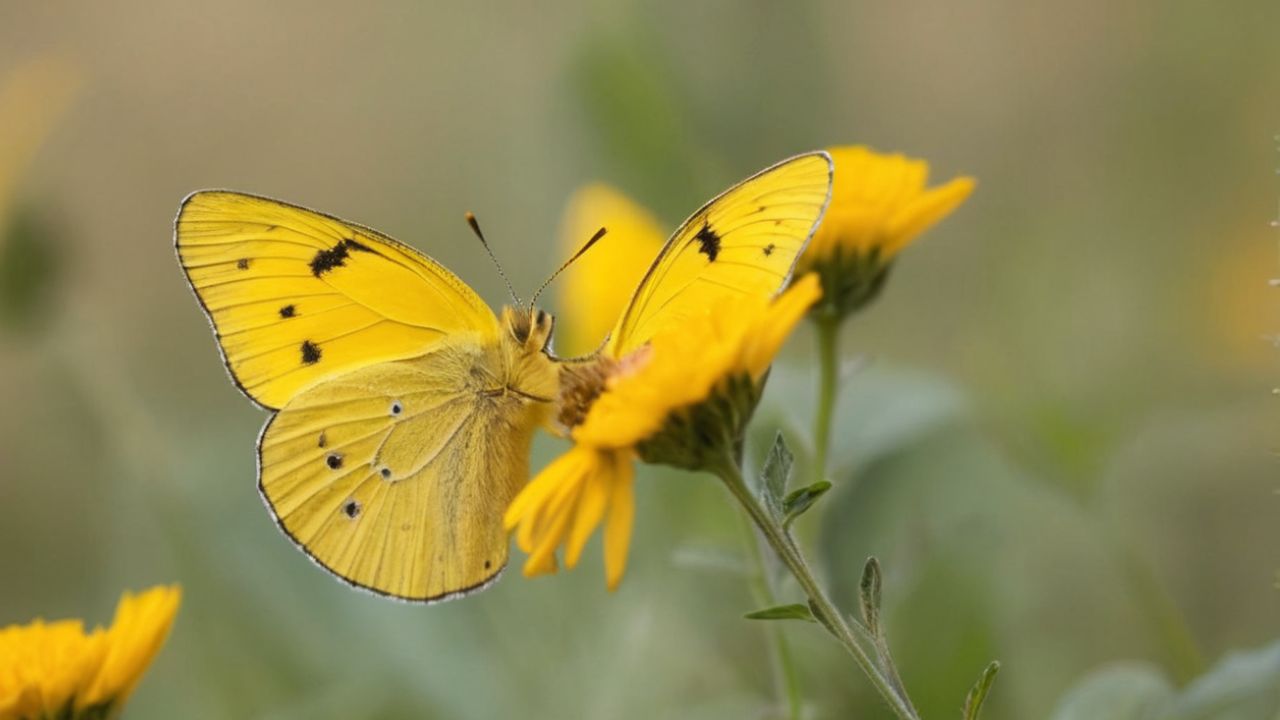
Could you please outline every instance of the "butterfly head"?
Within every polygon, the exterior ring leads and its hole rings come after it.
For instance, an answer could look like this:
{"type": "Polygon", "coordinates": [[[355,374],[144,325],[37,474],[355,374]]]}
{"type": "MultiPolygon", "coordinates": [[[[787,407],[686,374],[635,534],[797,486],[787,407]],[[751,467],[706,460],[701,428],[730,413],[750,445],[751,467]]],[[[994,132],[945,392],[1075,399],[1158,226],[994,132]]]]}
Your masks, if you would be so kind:
{"type": "Polygon", "coordinates": [[[534,307],[519,307],[505,306],[502,312],[502,323],[516,344],[527,352],[532,353],[545,351],[549,344],[555,320],[549,313],[534,307]]]}

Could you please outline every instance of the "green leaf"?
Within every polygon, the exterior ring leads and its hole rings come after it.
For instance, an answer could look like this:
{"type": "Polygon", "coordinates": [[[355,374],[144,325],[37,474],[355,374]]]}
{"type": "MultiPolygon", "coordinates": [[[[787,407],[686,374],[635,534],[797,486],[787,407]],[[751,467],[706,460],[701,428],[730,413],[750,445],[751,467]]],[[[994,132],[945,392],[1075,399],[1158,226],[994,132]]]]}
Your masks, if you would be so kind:
{"type": "Polygon", "coordinates": [[[761,620],[802,620],[810,622],[817,622],[810,609],[807,605],[797,603],[777,606],[749,613],[744,616],[748,619],[761,620]]]}
{"type": "Polygon", "coordinates": [[[1245,720],[1280,717],[1280,641],[1274,641],[1269,645],[1256,649],[1229,652],[1207,673],[1194,680],[1182,690],[1167,716],[1168,720],[1245,720]]]}
{"type": "Polygon", "coordinates": [[[824,480],[796,490],[787,495],[781,504],[784,517],[783,526],[788,526],[798,517],[805,512],[823,495],[832,487],[831,483],[824,480]]]}
{"type": "MultiPolygon", "coordinates": [[[[873,363],[858,374],[857,379],[843,386],[837,398],[833,426],[839,429],[840,440],[829,447],[829,478],[860,477],[863,471],[883,459],[915,445],[941,429],[948,428],[965,417],[968,404],[965,394],[953,383],[938,375],[895,367],[889,363],[873,363]]],[[[764,448],[769,442],[768,431],[778,427],[791,431],[791,437],[803,437],[816,410],[812,368],[806,363],[778,363],[772,367],[765,396],[755,416],[756,441],[764,448]]]]}
{"type": "Polygon", "coordinates": [[[982,705],[986,698],[993,684],[1001,664],[997,661],[993,661],[986,667],[978,680],[966,696],[963,714],[964,720],[978,720],[982,705]]]}
{"type": "Polygon", "coordinates": [[[786,488],[792,475],[794,457],[781,432],[776,432],[774,441],[763,466],[761,489],[766,506],[772,510],[775,516],[780,518],[784,516],[786,488]]]}
{"type": "Polygon", "coordinates": [[[877,557],[871,556],[866,561],[860,584],[860,601],[863,618],[868,629],[873,635],[881,635],[880,621],[881,591],[882,580],[880,566],[877,557]]]}
{"type": "Polygon", "coordinates": [[[1177,690],[1161,670],[1152,664],[1133,662],[1111,664],[1089,674],[1062,697],[1052,716],[1052,720],[1254,720],[1258,718],[1277,718],[1280,706],[1280,640],[1261,648],[1229,653],[1207,673],[1193,680],[1183,689],[1177,690]]]}
{"type": "Polygon", "coordinates": [[[1115,664],[1092,673],[1063,697],[1052,715],[1052,720],[1146,720],[1165,717],[1165,710],[1174,697],[1175,691],[1162,672],[1152,665],[1144,663],[1115,664]]]}

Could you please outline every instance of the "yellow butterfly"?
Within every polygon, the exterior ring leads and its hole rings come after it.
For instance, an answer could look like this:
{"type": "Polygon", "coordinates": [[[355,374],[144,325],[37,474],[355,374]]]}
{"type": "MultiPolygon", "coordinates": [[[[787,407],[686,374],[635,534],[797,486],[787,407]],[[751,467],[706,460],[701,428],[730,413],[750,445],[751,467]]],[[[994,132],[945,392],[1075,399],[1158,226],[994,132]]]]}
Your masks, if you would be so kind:
{"type": "MultiPolygon", "coordinates": [[[[422,253],[369,228],[286,203],[230,191],[200,191],[185,198],[176,218],[175,241],[180,264],[211,323],[227,368],[237,386],[256,403],[272,412],[257,441],[259,491],[281,530],[318,564],[355,587],[407,601],[441,601],[489,586],[507,563],[508,542],[501,523],[504,510],[528,478],[529,449],[534,428],[549,421],[558,405],[560,361],[549,352],[553,319],[531,304],[504,307],[497,317],[469,286],[422,253]]],[[[777,293],[827,206],[832,164],[824,152],[786,160],[739,184],[700,209],[671,237],[641,284],[608,343],[610,353],[640,347],[659,328],[727,294],[777,293]]]]}

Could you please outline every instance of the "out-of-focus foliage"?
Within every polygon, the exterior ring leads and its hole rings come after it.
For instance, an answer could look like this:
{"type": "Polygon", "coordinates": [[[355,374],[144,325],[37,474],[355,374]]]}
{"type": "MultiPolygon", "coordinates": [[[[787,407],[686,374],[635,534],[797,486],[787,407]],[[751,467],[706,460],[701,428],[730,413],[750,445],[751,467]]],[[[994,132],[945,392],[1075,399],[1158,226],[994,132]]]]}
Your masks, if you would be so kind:
{"type": "Polygon", "coordinates": [[[1246,720],[1274,715],[1280,696],[1280,644],[1274,643],[1263,648],[1230,654],[1209,672],[1179,691],[1158,667],[1145,663],[1122,663],[1103,667],[1091,673],[1065,695],[1052,716],[1052,720],[1246,720]]]}
{"type": "MultiPolygon", "coordinates": [[[[596,540],[576,572],[527,581],[512,571],[490,591],[425,609],[349,591],[306,561],[276,530],[254,491],[253,441],[263,417],[226,380],[209,331],[172,258],[171,222],[180,198],[199,187],[229,187],[281,197],[366,223],[425,250],[498,304],[506,292],[460,218],[472,209],[522,292],[557,266],[556,233],[566,199],[584,182],[609,181],[655,211],[667,229],[734,180],[794,152],[850,142],[929,159],[937,178],[971,175],[981,184],[962,208],[899,258],[883,296],[844,328],[848,371],[832,446],[832,490],[795,524],[845,609],[856,609],[863,561],[874,553],[884,566],[882,618],[901,673],[924,717],[951,717],[989,659],[1003,662],[983,719],[1047,717],[1095,684],[1181,699],[1237,664],[1223,658],[1265,647],[1277,637],[1276,412],[1278,304],[1266,281],[1280,273],[1275,217],[1280,6],[1267,0],[1217,4],[846,3],[386,4],[335,8],[233,1],[214,4],[0,3],[0,78],[56,52],[78,70],[76,101],[57,117],[22,109],[44,138],[5,192],[11,230],[28,207],[53,271],[34,296],[48,311],[24,332],[0,332],[0,624],[109,607],[121,588],[181,581],[185,600],[169,644],[129,703],[130,717],[247,718],[452,717],[753,718],[774,701],[764,625],[741,617],[757,608],[741,568],[741,523],[713,479],[646,469],[637,480],[636,528],[626,578],[615,594],[604,591],[596,540]],[[1117,662],[1147,669],[1118,680],[1088,680],[1117,662]]],[[[886,717],[879,699],[815,625],[779,622],[793,647],[812,717],[886,717]]],[[[781,427],[807,478],[813,336],[800,330],[773,370],[747,456],[758,466],[781,427]]],[[[564,446],[544,437],[532,464],[539,469],[564,446]]]]}
{"type": "Polygon", "coordinates": [[[53,224],[48,215],[33,208],[22,208],[4,219],[10,224],[0,232],[4,238],[0,245],[0,331],[29,330],[46,322],[58,301],[56,285],[63,262],[53,224]]]}

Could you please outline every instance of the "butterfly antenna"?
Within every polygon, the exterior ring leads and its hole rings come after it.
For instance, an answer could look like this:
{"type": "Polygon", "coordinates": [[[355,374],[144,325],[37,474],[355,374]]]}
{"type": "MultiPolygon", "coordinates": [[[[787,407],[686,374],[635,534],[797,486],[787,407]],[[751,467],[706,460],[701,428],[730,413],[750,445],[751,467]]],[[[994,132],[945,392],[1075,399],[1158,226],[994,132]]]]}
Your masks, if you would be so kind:
{"type": "Polygon", "coordinates": [[[473,213],[468,211],[465,216],[466,220],[470,227],[481,243],[505,284],[516,306],[522,306],[520,299],[491,249],[486,239],[481,230],[477,220],[473,213]]]}
{"type": "Polygon", "coordinates": [[[557,269],[535,292],[532,297],[530,303],[531,307],[536,304],[537,299],[541,294],[558,276],[591,248],[596,243],[607,234],[607,228],[601,227],[577,252],[557,269]]]}

